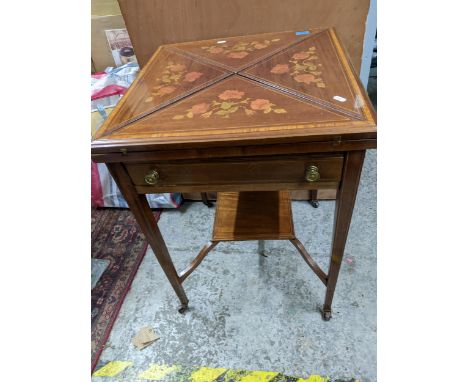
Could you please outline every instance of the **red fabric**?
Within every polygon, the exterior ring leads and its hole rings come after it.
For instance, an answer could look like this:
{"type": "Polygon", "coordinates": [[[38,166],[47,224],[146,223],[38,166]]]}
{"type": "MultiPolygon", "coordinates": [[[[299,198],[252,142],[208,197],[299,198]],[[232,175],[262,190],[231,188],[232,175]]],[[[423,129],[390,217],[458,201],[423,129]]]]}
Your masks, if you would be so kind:
{"type": "Polygon", "coordinates": [[[104,76],[108,74],[105,72],[97,72],[90,75],[92,76],[90,77],[98,79],[103,77],[104,76]]]}
{"type": "Polygon", "coordinates": [[[91,98],[91,100],[94,100],[114,95],[120,95],[125,93],[127,89],[127,88],[121,86],[115,85],[110,85],[103,88],[92,93],[91,98]]]}
{"type": "Polygon", "coordinates": [[[91,203],[93,207],[104,207],[103,195],[101,183],[98,168],[96,163],[92,161],[91,162],[91,203]]]}
{"type": "Polygon", "coordinates": [[[173,206],[177,208],[180,207],[180,204],[176,201],[174,197],[174,193],[170,193],[170,198],[173,205],[173,206]]]}

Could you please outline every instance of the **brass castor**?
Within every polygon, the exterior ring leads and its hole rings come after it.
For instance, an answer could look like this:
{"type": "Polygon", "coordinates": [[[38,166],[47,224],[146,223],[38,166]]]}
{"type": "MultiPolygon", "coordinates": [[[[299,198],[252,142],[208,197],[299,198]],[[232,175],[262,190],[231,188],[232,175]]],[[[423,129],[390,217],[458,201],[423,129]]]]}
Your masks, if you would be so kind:
{"type": "Polygon", "coordinates": [[[310,203],[311,204],[313,208],[318,208],[319,206],[319,202],[314,200],[311,200],[310,203]]]}
{"type": "Polygon", "coordinates": [[[178,312],[182,314],[186,312],[188,309],[188,304],[183,304],[179,306],[178,311],[178,312]]]}
{"type": "Polygon", "coordinates": [[[331,311],[323,311],[322,313],[322,317],[324,321],[329,321],[331,319],[332,315],[331,311]]]}

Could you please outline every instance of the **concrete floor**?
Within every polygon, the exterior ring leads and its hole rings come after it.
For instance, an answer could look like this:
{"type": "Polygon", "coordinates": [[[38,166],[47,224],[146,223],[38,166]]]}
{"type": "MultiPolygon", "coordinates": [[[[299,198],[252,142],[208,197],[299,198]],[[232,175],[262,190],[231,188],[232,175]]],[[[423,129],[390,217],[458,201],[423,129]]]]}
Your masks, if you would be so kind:
{"type": "MultiPolygon", "coordinates": [[[[135,380],[137,375],[152,363],[278,371],[290,376],[305,377],[311,374],[328,375],[333,379],[356,377],[363,382],[376,381],[376,150],[370,150],[367,154],[343,263],[333,305],[333,319],[327,323],[323,321],[318,310],[324,299],[324,286],[306,265],[290,242],[270,241],[266,243],[267,258],[257,255],[257,242],[220,243],[184,284],[190,301],[190,311],[183,315],[177,312],[178,301],[150,249],[145,257],[121,310],[98,366],[113,360],[133,361],[134,365],[118,376],[119,380],[135,380]],[[153,326],[161,339],[142,351],[136,350],[130,341],[140,328],[147,325],[153,326]]],[[[163,212],[159,225],[177,268],[183,269],[210,238],[215,208],[209,209],[201,203],[187,203],[182,209],[163,212]]],[[[327,270],[334,209],[334,202],[321,202],[319,209],[314,209],[306,202],[293,202],[294,221],[297,236],[323,269],[327,270]]],[[[106,380],[102,377],[93,377],[94,381],[106,380]]]]}

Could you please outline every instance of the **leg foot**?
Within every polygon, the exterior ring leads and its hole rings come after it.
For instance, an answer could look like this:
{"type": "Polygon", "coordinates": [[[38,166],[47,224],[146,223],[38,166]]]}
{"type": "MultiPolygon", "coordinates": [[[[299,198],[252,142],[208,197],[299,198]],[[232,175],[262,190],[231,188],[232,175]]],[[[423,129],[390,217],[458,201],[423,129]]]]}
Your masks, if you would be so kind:
{"type": "Polygon", "coordinates": [[[265,253],[265,241],[263,240],[259,240],[258,243],[258,254],[264,257],[268,257],[265,253]]]}
{"type": "Polygon", "coordinates": [[[318,208],[319,206],[318,199],[317,201],[318,195],[318,190],[310,190],[309,193],[309,201],[313,208],[318,208]]]}
{"type": "Polygon", "coordinates": [[[178,312],[181,314],[185,313],[188,309],[188,304],[183,304],[178,307],[178,312]]]}
{"type": "Polygon", "coordinates": [[[331,311],[327,311],[323,310],[322,313],[322,317],[324,321],[329,321],[331,319],[332,315],[331,311]]]}
{"type": "Polygon", "coordinates": [[[311,200],[310,203],[311,204],[313,208],[318,208],[319,206],[319,202],[315,200],[311,200]]]}

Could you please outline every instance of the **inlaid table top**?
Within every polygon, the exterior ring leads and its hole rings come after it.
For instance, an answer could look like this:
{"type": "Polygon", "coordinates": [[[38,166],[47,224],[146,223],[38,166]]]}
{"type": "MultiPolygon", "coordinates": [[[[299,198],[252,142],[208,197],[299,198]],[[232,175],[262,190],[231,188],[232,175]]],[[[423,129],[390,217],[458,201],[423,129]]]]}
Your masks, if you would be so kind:
{"type": "Polygon", "coordinates": [[[94,154],[116,152],[123,149],[130,151],[155,150],[166,148],[206,147],[235,142],[242,145],[293,142],[344,140],[376,140],[376,118],[368,97],[352,67],[334,30],[316,28],[300,32],[290,31],[174,44],[161,46],[154,54],[110,116],[93,138],[92,149],[94,154]]]}

